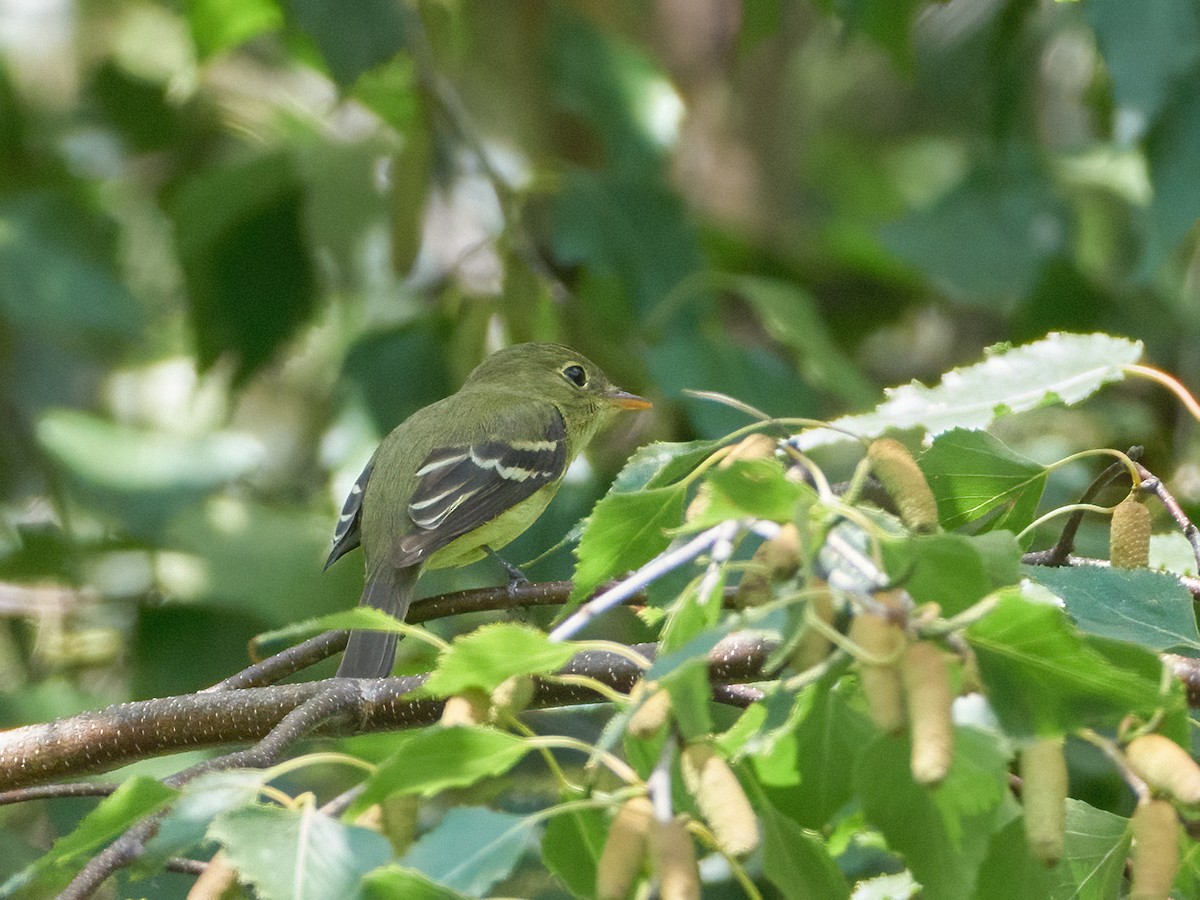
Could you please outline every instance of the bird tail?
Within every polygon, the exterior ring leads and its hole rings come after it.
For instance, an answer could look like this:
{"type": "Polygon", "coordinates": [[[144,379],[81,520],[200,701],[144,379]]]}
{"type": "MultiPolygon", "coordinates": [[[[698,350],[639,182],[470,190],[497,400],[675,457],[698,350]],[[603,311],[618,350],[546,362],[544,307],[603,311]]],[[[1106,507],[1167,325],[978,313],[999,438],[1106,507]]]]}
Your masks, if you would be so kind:
{"type": "MultiPolygon", "coordinates": [[[[398,635],[394,633],[352,630],[337,672],[337,677],[352,678],[382,678],[391,674],[398,635]]],[[[359,604],[379,609],[398,619],[404,620],[411,601],[420,566],[397,567],[379,566],[369,575],[359,604]]]]}

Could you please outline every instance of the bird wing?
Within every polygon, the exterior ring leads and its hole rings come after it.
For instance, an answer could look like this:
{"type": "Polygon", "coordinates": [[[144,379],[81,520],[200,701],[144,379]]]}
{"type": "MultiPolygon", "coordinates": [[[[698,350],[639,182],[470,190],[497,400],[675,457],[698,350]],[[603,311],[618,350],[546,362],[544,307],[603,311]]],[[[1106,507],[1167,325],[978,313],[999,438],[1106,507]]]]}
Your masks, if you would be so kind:
{"type": "Polygon", "coordinates": [[[560,479],[567,466],[567,443],[565,426],[561,414],[548,403],[544,410],[538,410],[522,439],[484,439],[461,445],[439,448],[430,453],[416,472],[416,483],[407,511],[416,529],[401,540],[399,549],[402,556],[414,562],[422,560],[459,537],[487,523],[531,496],[541,488],[560,479]]]}
{"type": "Polygon", "coordinates": [[[374,456],[368,462],[353,486],[343,505],[332,539],[332,547],[324,568],[327,569],[342,556],[359,546],[361,542],[362,503],[365,490],[374,466],[374,456]]]}

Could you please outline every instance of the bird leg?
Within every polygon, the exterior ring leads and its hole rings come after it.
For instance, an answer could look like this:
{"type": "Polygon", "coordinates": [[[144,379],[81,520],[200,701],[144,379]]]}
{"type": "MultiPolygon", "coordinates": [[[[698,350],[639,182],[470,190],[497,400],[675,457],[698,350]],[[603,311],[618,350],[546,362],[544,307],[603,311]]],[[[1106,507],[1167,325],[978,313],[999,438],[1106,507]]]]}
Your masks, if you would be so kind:
{"type": "Polygon", "coordinates": [[[489,556],[502,566],[506,573],[508,578],[508,588],[511,590],[528,583],[528,579],[520,569],[502,557],[489,547],[485,546],[484,549],[489,556]]]}

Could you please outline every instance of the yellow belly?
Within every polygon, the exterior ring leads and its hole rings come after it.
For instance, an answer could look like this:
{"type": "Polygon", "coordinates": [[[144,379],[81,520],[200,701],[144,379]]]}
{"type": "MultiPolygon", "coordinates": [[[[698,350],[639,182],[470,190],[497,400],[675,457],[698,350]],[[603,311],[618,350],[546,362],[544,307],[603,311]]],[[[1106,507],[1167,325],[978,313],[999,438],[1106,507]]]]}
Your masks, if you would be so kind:
{"type": "Polygon", "coordinates": [[[497,550],[506,545],[525,531],[539,516],[553,497],[558,487],[557,483],[544,486],[525,500],[471,532],[461,536],[436,552],[425,562],[425,567],[431,569],[448,568],[466,565],[485,556],[485,547],[497,550]]]}

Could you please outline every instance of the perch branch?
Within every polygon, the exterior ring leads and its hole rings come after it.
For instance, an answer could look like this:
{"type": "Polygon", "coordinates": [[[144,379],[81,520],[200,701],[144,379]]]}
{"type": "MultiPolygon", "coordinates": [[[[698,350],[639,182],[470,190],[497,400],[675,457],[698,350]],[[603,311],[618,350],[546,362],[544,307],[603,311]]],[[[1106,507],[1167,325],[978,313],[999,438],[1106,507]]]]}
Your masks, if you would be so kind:
{"type": "MultiPolygon", "coordinates": [[[[10,791],[85,773],[108,770],[144,758],[193,749],[264,740],[285,717],[327,688],[331,681],[291,684],[219,693],[204,693],[121,704],[48,723],[20,727],[0,734],[0,784],[10,791]]],[[[441,701],[406,697],[423,679],[419,676],[345,682],[352,690],[339,694],[339,714],[315,731],[320,735],[333,736],[408,728],[432,723],[440,717],[441,701]]],[[[711,681],[718,684],[760,680],[770,644],[759,639],[734,635],[721,642],[709,655],[711,681]]],[[[615,654],[596,652],[578,653],[560,674],[586,676],[626,693],[641,673],[631,662],[615,654]]],[[[597,695],[575,684],[538,683],[533,706],[544,708],[599,701],[597,695]]],[[[653,658],[655,645],[638,645],[638,651],[653,658]]]]}

